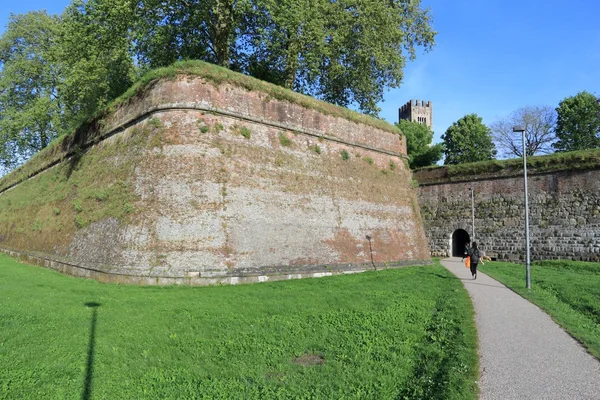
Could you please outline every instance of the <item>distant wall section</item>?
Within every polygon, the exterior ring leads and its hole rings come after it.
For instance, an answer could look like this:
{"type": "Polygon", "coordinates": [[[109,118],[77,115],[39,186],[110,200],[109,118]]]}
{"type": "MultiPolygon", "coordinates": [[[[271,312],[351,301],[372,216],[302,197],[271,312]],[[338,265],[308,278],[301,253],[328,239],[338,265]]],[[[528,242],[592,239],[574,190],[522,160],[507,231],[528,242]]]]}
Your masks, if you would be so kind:
{"type": "MultiPolygon", "coordinates": [[[[500,259],[516,261],[525,259],[524,192],[522,168],[512,168],[497,173],[492,170],[469,175],[465,173],[449,176],[447,167],[416,171],[415,177],[419,183],[419,199],[432,256],[452,256],[453,240],[463,230],[472,238],[471,201],[470,184],[474,189],[475,227],[475,240],[482,244],[487,253],[500,259]]],[[[531,254],[533,260],[554,259],[569,259],[600,262],[600,164],[591,165],[582,169],[542,171],[532,168],[529,172],[528,185],[529,193],[531,254]]]]}

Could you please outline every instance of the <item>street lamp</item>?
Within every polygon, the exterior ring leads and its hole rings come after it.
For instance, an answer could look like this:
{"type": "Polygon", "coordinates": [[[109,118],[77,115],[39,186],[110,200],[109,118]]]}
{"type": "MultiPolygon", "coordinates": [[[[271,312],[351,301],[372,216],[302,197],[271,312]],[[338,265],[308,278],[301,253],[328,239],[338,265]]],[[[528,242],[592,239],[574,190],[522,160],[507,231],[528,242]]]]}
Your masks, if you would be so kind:
{"type": "Polygon", "coordinates": [[[529,227],[529,216],[528,197],[527,174],[527,160],[526,162],[527,153],[525,137],[525,126],[513,126],[513,132],[521,132],[522,135],[523,151],[524,184],[525,213],[525,234],[526,256],[526,285],[527,289],[531,289],[530,274],[530,250],[529,227]]]}
{"type": "Polygon", "coordinates": [[[472,242],[475,241],[475,237],[474,212],[474,190],[473,185],[471,182],[470,184],[471,197],[472,219],[472,236],[471,240],[472,242]]]}

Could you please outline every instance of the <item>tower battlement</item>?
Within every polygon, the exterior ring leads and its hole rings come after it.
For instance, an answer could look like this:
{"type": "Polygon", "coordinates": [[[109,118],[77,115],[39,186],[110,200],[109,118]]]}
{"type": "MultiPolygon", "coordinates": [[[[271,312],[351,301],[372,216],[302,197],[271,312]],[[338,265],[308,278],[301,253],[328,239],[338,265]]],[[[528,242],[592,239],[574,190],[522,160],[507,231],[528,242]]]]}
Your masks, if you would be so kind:
{"type": "Polygon", "coordinates": [[[430,128],[432,128],[432,101],[416,100],[411,99],[411,100],[399,108],[399,120],[407,120],[424,124],[430,128]]]}

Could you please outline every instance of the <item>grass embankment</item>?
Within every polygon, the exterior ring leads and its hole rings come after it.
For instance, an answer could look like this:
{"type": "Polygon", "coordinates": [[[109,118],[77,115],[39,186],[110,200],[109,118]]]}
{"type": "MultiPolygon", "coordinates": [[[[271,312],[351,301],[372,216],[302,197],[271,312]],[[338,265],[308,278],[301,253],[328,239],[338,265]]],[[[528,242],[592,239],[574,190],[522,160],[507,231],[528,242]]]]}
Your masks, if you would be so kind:
{"type": "Polygon", "coordinates": [[[532,289],[527,290],[525,286],[525,269],[523,265],[497,262],[487,263],[480,270],[501,282],[524,297],[528,299],[548,313],[553,319],[586,347],[591,354],[600,359],[600,263],[595,263],[568,261],[543,261],[531,265],[531,283],[532,289]]]}
{"type": "Polygon", "coordinates": [[[0,398],[136,398],[162,399],[189,398],[263,399],[280,398],[476,399],[478,370],[472,305],[460,282],[439,265],[389,270],[344,276],[240,286],[206,287],[147,287],[108,285],[61,275],[50,270],[22,265],[0,254],[0,290],[2,294],[0,313],[0,398]]]}
{"type": "MultiPolygon", "coordinates": [[[[478,176],[510,176],[522,174],[523,166],[522,158],[503,160],[494,160],[443,166],[432,166],[415,169],[415,175],[420,184],[450,181],[462,181],[471,179],[478,176]]],[[[566,170],[577,170],[596,169],[600,163],[600,149],[589,149],[576,151],[555,153],[550,155],[532,156],[527,158],[527,163],[530,174],[543,173],[566,170]]]]}

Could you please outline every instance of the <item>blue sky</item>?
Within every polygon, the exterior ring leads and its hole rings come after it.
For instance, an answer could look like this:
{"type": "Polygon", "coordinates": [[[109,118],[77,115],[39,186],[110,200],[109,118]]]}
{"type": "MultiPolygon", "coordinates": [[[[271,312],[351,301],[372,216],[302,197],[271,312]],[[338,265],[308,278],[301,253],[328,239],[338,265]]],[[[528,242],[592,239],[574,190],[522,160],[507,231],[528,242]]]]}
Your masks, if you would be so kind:
{"type": "MultiPolygon", "coordinates": [[[[411,98],[433,101],[434,142],[440,142],[440,136],[455,121],[468,113],[477,113],[488,124],[520,107],[528,105],[548,105],[554,107],[564,98],[586,89],[600,97],[600,0],[571,0],[567,2],[554,0],[422,0],[424,5],[431,7],[434,18],[434,27],[438,32],[434,49],[428,53],[420,52],[415,61],[408,63],[402,87],[386,92],[380,116],[391,122],[397,122],[399,107],[411,98]]],[[[28,11],[45,9],[50,13],[60,13],[70,1],[64,0],[24,0],[14,1],[0,0],[0,33],[4,31],[10,13],[23,13],[28,11]]]]}

